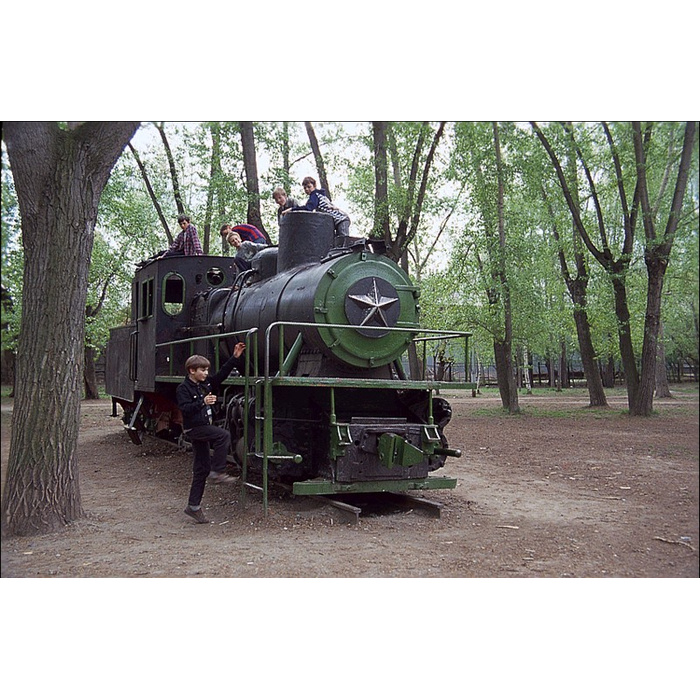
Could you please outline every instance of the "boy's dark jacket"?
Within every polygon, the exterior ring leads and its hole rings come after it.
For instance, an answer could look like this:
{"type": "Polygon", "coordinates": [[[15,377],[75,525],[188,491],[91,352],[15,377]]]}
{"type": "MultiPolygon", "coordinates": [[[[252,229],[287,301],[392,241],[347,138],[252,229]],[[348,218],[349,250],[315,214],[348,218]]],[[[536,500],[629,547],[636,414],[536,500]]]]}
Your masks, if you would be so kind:
{"type": "Polygon", "coordinates": [[[235,367],[241,374],[244,370],[244,356],[237,358],[232,355],[216,374],[207,378],[204,382],[200,383],[193,382],[188,376],[176,389],[176,400],[183,417],[183,430],[189,430],[195,427],[210,424],[208,409],[210,408],[204,402],[204,397],[211,392],[217,395],[221,384],[229,375],[235,367]]]}
{"type": "Polygon", "coordinates": [[[292,207],[294,211],[299,210],[317,211],[331,215],[336,223],[349,218],[347,214],[333,205],[323,188],[317,188],[311,192],[305,205],[292,207]]]}

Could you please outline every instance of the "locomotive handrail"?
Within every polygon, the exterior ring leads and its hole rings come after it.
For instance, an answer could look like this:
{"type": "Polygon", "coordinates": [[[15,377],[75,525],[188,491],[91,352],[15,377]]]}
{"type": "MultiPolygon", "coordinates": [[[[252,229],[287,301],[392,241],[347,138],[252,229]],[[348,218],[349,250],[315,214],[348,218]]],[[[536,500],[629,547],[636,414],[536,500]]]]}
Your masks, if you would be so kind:
{"type": "MultiPolygon", "coordinates": [[[[281,337],[283,341],[284,326],[316,328],[326,328],[344,330],[366,330],[367,326],[340,324],[333,324],[290,321],[276,321],[267,327],[265,337],[265,371],[264,378],[266,382],[270,380],[270,340],[272,330],[276,327],[280,327],[281,337]]],[[[408,331],[404,328],[393,328],[381,329],[390,332],[418,334],[428,333],[437,335],[412,338],[411,343],[424,343],[463,337],[466,341],[474,334],[464,331],[450,331],[421,328],[414,328],[408,331]]],[[[237,331],[180,339],[156,344],[154,348],[159,348],[201,341],[216,341],[231,337],[245,335],[247,338],[259,332],[258,327],[237,331]]],[[[280,370],[276,376],[284,378],[289,363],[280,362],[280,370]]],[[[280,341],[280,355],[282,355],[284,343],[280,341]]],[[[257,366],[253,374],[258,377],[257,366]]],[[[468,353],[465,344],[465,360],[468,353]]],[[[257,351],[254,355],[257,364],[257,351]]],[[[253,341],[256,345],[257,338],[253,341]]],[[[245,367],[248,369],[248,362],[245,367]]]]}
{"type": "MultiPolygon", "coordinates": [[[[284,326],[290,326],[296,328],[327,328],[345,330],[366,330],[366,326],[286,321],[275,321],[268,326],[265,333],[265,345],[263,393],[263,404],[265,408],[265,418],[271,419],[263,421],[263,447],[262,451],[263,505],[265,516],[268,511],[268,471],[273,441],[272,414],[272,384],[277,379],[284,379],[284,371],[293,363],[287,360],[294,354],[295,341],[287,359],[283,360],[284,350],[284,326]],[[276,377],[270,378],[271,333],[277,326],[279,330],[279,370],[276,377]]],[[[468,340],[472,333],[461,331],[449,331],[430,329],[415,328],[408,331],[404,328],[395,328],[385,328],[390,332],[411,333],[415,335],[432,333],[432,337],[424,338],[412,337],[411,342],[424,342],[424,349],[429,340],[438,340],[463,337],[465,341],[465,367],[468,354],[468,340]]],[[[334,379],[331,385],[331,424],[336,423],[334,386],[338,380],[334,379]]],[[[432,403],[432,383],[422,381],[421,385],[428,385],[429,397],[429,414],[428,421],[433,424],[432,403]]]]}
{"type": "MultiPolygon", "coordinates": [[[[280,327],[280,354],[282,354],[284,326],[291,326],[297,328],[323,328],[343,330],[367,330],[367,326],[357,325],[318,323],[291,321],[275,321],[266,328],[265,345],[265,382],[270,382],[270,342],[272,330],[276,327],[280,327]]],[[[416,343],[423,342],[425,347],[426,342],[463,337],[465,341],[465,366],[468,355],[468,339],[474,334],[464,331],[452,331],[418,328],[412,328],[409,332],[406,328],[389,327],[381,329],[390,332],[410,333],[416,335],[424,333],[439,334],[432,337],[413,337],[410,342],[416,343]]],[[[280,368],[279,377],[283,377],[282,364],[280,361],[280,368]]]]}
{"type": "Polygon", "coordinates": [[[190,337],[178,340],[174,340],[155,344],[156,348],[164,347],[174,345],[214,339],[217,340],[229,337],[244,335],[248,336],[253,333],[257,333],[259,329],[255,326],[254,328],[225,333],[204,335],[205,336],[190,337]]]}
{"type": "MultiPolygon", "coordinates": [[[[253,376],[258,376],[257,355],[257,334],[259,330],[256,326],[252,328],[232,332],[185,338],[178,340],[164,342],[155,344],[155,349],[170,346],[209,340],[213,340],[217,341],[225,338],[245,335],[247,348],[249,347],[248,338],[253,337],[253,349],[254,367],[253,376]]],[[[245,362],[246,372],[245,376],[249,376],[249,362],[245,362]]],[[[215,351],[217,362],[219,353],[218,346],[215,351]]],[[[249,358],[251,353],[247,353],[249,358]]]]}

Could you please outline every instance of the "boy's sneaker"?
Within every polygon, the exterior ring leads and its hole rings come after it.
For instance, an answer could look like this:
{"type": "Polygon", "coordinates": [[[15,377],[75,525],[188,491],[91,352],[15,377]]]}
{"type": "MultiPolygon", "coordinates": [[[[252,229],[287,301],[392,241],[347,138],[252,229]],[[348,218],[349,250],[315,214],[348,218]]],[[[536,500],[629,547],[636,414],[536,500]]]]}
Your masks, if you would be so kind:
{"type": "Polygon", "coordinates": [[[212,471],[209,475],[209,480],[213,483],[219,484],[226,483],[232,483],[237,482],[235,478],[223,472],[218,472],[212,471]]]}
{"type": "Polygon", "coordinates": [[[210,522],[204,514],[202,509],[200,508],[196,510],[193,509],[188,505],[184,511],[184,513],[191,517],[198,523],[206,524],[210,522]]]}

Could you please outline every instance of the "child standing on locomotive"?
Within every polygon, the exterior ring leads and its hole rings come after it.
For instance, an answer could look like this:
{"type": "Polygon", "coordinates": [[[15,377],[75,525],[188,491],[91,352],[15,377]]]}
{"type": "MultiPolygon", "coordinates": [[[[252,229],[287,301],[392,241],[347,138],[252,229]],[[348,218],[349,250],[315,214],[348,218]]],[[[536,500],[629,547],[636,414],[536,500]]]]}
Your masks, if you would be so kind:
{"type": "Polygon", "coordinates": [[[346,213],[334,206],[323,188],[316,189],[316,180],[309,176],[303,178],[302,185],[304,190],[309,197],[305,205],[288,208],[283,213],[300,210],[317,211],[329,214],[333,217],[336,236],[349,236],[350,218],[346,213]]]}
{"type": "Polygon", "coordinates": [[[203,250],[195,227],[191,224],[189,216],[182,214],[178,216],[178,223],[181,228],[181,232],[173,242],[170,247],[165,253],[163,257],[167,257],[175,255],[183,255],[187,256],[198,255],[203,255],[203,250]]]}
{"type": "Polygon", "coordinates": [[[199,355],[194,355],[188,358],[185,365],[188,377],[177,387],[176,394],[177,404],[183,416],[183,430],[192,442],[193,452],[193,477],[187,506],[184,512],[198,523],[210,523],[202,511],[201,502],[207,479],[215,483],[231,483],[236,479],[224,473],[231,440],[229,431],[219,427],[212,425],[212,408],[217,398],[215,393],[234,368],[242,371],[244,366],[242,358],[245,348],[245,343],[236,343],[231,357],[214,376],[208,378],[210,363],[208,359],[199,355]],[[213,461],[210,457],[210,442],[213,449],[213,461]]]}

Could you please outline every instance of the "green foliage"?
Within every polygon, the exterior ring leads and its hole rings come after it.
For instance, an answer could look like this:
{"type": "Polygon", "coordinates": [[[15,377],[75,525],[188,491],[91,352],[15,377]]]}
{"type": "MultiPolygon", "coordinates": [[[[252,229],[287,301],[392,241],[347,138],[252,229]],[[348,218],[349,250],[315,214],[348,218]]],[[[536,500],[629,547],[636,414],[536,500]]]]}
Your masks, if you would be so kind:
{"type": "Polygon", "coordinates": [[[97,349],[103,348],[109,338],[109,329],[127,323],[130,315],[130,280],[133,269],[132,265],[126,262],[124,252],[112,248],[100,232],[96,231],[89,274],[86,316],[86,344],[97,349]]]}
{"type": "MultiPolygon", "coordinates": [[[[438,129],[438,123],[414,122],[387,122],[388,212],[392,240],[397,239],[400,222],[405,221],[409,230],[416,222],[419,192],[431,145],[438,129]]],[[[442,257],[443,242],[449,234],[448,222],[459,196],[459,189],[446,188],[445,174],[449,160],[449,144],[446,136],[440,140],[429,171],[426,189],[414,237],[409,239],[406,246],[412,275],[419,281],[429,266],[442,257]]],[[[372,125],[366,122],[366,128],[348,141],[348,153],[344,159],[345,166],[350,174],[349,198],[364,215],[359,219],[362,235],[378,236],[372,229],[374,224],[375,184],[372,125]]]]}
{"type": "Polygon", "coordinates": [[[698,261],[699,257],[698,244],[698,191],[696,170],[696,178],[692,185],[688,198],[690,212],[696,214],[684,217],[678,231],[665,281],[662,311],[663,333],[667,360],[677,363],[688,362],[697,366],[700,362],[698,346],[700,339],[698,333],[700,325],[700,290],[698,261]]]}
{"type": "Polygon", "coordinates": [[[3,143],[2,152],[2,171],[1,246],[2,303],[0,305],[2,335],[1,344],[2,350],[12,350],[16,349],[21,319],[23,270],[24,258],[21,242],[21,228],[19,210],[13,181],[6,152],[3,143]]]}
{"type": "MultiPolygon", "coordinates": [[[[450,308],[449,320],[475,331],[475,345],[484,353],[503,326],[501,301],[504,291],[495,270],[504,263],[513,312],[514,342],[544,357],[558,352],[562,339],[575,351],[577,343],[572,317],[573,308],[559,269],[558,249],[552,231],[555,224],[559,232],[562,250],[573,273],[572,219],[548,158],[527,125],[499,123],[504,163],[507,252],[504,261],[493,242],[496,223],[497,186],[492,123],[455,123],[448,176],[456,186],[464,186],[462,230],[455,238],[448,268],[434,283],[424,279],[422,307],[429,318],[437,310],[450,308]],[[546,192],[549,208],[545,204],[542,192],[546,192]]],[[[677,233],[677,249],[672,254],[666,286],[663,314],[668,327],[667,340],[670,351],[676,353],[676,340],[689,357],[697,357],[697,184],[697,161],[695,157],[690,189],[695,192],[685,228],[677,233]]],[[[616,175],[607,138],[599,124],[573,123],[572,130],[594,180],[613,257],[621,256],[624,230],[616,175]]],[[[584,249],[589,275],[588,313],[597,352],[601,358],[618,357],[617,324],[609,277],[584,249]]],[[[676,164],[684,127],[679,123],[656,124],[648,155],[649,182],[659,216],[657,231],[672,197],[672,188],[664,185],[676,164]]],[[[644,261],[644,240],[640,222],[626,280],[634,348],[641,351],[646,300],[646,269],[644,261]]],[[[622,175],[631,201],[636,174],[630,123],[610,123],[610,132],[619,156],[622,175]]],[[[593,192],[579,161],[575,170],[583,220],[590,232],[597,232],[599,224],[592,200],[593,192]]],[[[543,126],[554,147],[561,153],[574,155],[568,135],[559,123],[543,126]]]]}
{"type": "MultiPolygon", "coordinates": [[[[559,246],[571,266],[575,250],[571,217],[547,155],[527,123],[499,122],[504,167],[507,246],[504,261],[492,243],[496,219],[497,185],[491,122],[459,122],[449,124],[439,145],[428,182],[420,225],[408,248],[411,273],[421,284],[421,323],[424,327],[457,329],[473,332],[472,347],[481,360],[490,362],[494,341],[503,331],[502,294],[508,290],[512,302],[514,344],[541,358],[558,354],[563,341],[573,353],[577,346],[571,301],[559,269],[559,246]],[[493,272],[502,262],[508,289],[493,272]],[[558,246],[552,233],[555,224],[561,236],[558,246]]],[[[129,281],[136,263],[167,247],[168,240],[129,149],[124,151],[101,198],[90,280],[88,307],[100,311],[87,319],[86,342],[100,347],[109,326],[122,323],[128,313],[129,281]]],[[[201,233],[209,196],[212,192],[210,252],[217,253],[219,225],[245,221],[248,203],[238,122],[168,123],[164,125],[173,153],[184,205],[201,233]],[[212,170],[213,134],[220,133],[220,170],[212,170]]],[[[698,362],[698,164],[697,143],[686,206],[666,274],[662,312],[668,360],[698,362]]],[[[355,235],[368,236],[374,223],[374,167],[371,123],[314,122],[334,197],[348,203],[355,235]]],[[[274,240],[277,224],[272,190],[281,183],[293,197],[305,201],[299,182],[305,174],[318,175],[302,122],[255,122],[255,131],[262,217],[274,240]],[[284,167],[285,147],[288,151],[289,171],[284,167]]],[[[620,256],[624,232],[616,179],[607,138],[599,124],[573,123],[571,127],[594,180],[613,256],[620,256]]],[[[2,282],[13,303],[2,311],[4,349],[13,347],[21,314],[23,260],[18,210],[4,149],[2,173],[2,282]]],[[[391,122],[392,151],[389,155],[389,210],[393,236],[407,205],[412,163],[420,136],[425,139],[414,182],[417,189],[437,123],[391,122]],[[395,165],[401,182],[394,179],[395,165]]],[[[681,122],[656,123],[648,152],[648,178],[660,234],[673,192],[667,183],[676,165],[684,127],[681,122]]],[[[609,277],[585,250],[589,278],[587,307],[597,356],[618,358],[617,325],[609,277]]],[[[145,123],[137,147],[158,200],[174,234],[177,213],[168,162],[156,126],[145,123]]],[[[635,350],[641,349],[647,289],[641,222],[626,278],[635,350]]],[[[623,178],[630,197],[636,170],[629,122],[610,122],[610,133],[618,151],[623,178]]],[[[583,220],[591,232],[599,231],[590,186],[579,163],[565,174],[576,177],[583,220]]],[[[570,137],[560,123],[541,124],[559,154],[572,154],[570,137]]]]}

